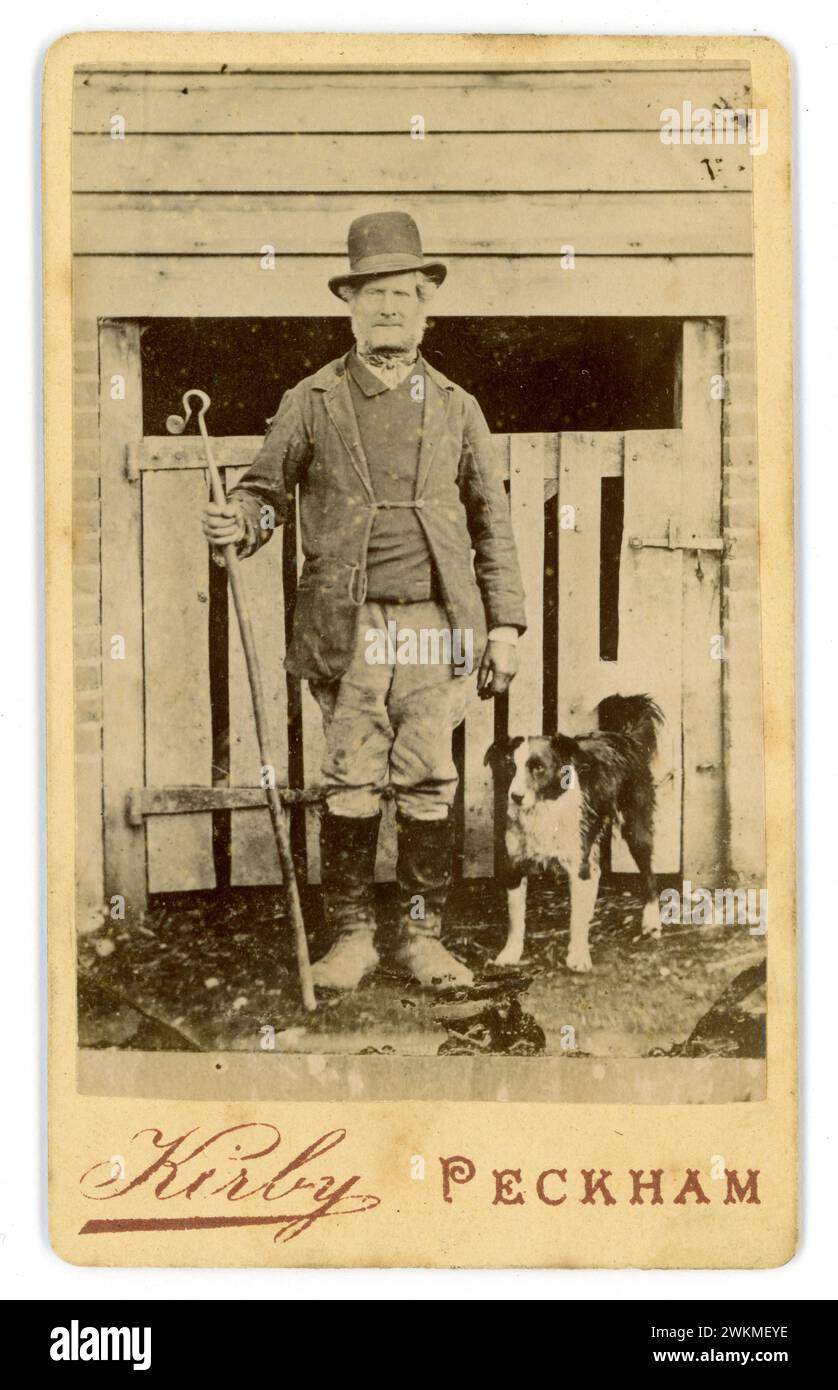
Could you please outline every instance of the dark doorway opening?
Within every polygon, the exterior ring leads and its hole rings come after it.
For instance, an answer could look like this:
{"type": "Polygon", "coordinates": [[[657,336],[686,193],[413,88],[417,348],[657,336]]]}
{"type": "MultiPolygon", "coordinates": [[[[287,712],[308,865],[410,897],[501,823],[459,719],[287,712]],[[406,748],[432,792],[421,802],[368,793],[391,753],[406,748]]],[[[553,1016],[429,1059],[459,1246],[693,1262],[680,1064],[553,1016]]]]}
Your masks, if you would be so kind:
{"type": "MultiPolygon", "coordinates": [[[[677,428],[682,326],[681,320],[652,318],[440,317],[429,322],[422,350],[430,363],[478,398],[493,433],[596,431],[677,428]]],[[[176,409],[184,390],[196,386],[212,397],[211,432],[217,435],[261,435],[285,390],[350,348],[352,341],[348,318],[188,319],[148,320],[142,334],[143,418],[145,435],[165,435],[165,418],[176,409]]]]}

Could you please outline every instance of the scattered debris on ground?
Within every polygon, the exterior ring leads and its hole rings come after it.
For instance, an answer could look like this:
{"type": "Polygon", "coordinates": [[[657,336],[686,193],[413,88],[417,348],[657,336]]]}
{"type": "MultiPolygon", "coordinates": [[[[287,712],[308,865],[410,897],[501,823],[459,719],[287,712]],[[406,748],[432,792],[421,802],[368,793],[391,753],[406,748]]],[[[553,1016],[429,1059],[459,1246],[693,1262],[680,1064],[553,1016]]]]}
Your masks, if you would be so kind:
{"type": "MultiPolygon", "coordinates": [[[[299,1001],[293,945],[280,890],[238,889],[217,895],[180,895],[157,899],[141,923],[109,922],[79,939],[79,1040],[82,1047],[160,1050],[410,1053],[593,1056],[764,1056],[764,1026],[757,985],[738,995],[733,986],[764,966],[765,941],[750,936],[746,926],[667,927],[660,942],[641,936],[640,903],[633,888],[616,879],[601,890],[591,935],[594,970],[588,975],[572,975],[564,965],[568,936],[567,888],[549,881],[532,884],[525,955],[519,967],[503,970],[491,964],[506,937],[504,894],[492,884],[464,884],[452,895],[445,936],[446,945],[475,971],[475,987],[433,996],[414,985],[393,960],[395,901],[389,885],[379,889],[381,967],[353,994],[323,998],[315,1015],[305,1013],[299,1001]]],[[[313,960],[328,947],[316,890],[306,890],[303,903],[313,960]]]]}
{"type": "Polygon", "coordinates": [[[430,1006],[431,1019],[447,1030],[448,1036],[439,1046],[438,1055],[479,1054],[499,1054],[517,1056],[532,1056],[546,1052],[546,1035],[533,1015],[524,1011],[519,996],[529,988],[531,979],[521,971],[498,971],[494,975],[488,971],[488,978],[470,987],[441,991],[439,999],[430,1006]]]}
{"type": "Polygon", "coordinates": [[[674,1045],[663,1054],[656,1052],[651,1054],[686,1057],[763,1057],[766,1050],[766,962],[764,958],[736,976],[720,997],[698,1021],[686,1041],[674,1045]]]}

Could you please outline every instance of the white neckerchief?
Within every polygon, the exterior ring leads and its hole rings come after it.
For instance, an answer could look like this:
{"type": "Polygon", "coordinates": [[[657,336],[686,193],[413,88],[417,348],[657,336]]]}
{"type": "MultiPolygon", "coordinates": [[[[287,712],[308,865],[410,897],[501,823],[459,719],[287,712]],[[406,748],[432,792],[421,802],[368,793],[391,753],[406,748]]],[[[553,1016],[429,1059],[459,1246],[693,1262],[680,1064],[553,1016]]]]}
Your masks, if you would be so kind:
{"type": "Polygon", "coordinates": [[[367,359],[362,353],[358,352],[359,360],[363,362],[366,368],[371,372],[390,389],[394,389],[415,369],[418,359],[418,354],[410,363],[398,359],[386,365],[374,363],[367,359]]]}

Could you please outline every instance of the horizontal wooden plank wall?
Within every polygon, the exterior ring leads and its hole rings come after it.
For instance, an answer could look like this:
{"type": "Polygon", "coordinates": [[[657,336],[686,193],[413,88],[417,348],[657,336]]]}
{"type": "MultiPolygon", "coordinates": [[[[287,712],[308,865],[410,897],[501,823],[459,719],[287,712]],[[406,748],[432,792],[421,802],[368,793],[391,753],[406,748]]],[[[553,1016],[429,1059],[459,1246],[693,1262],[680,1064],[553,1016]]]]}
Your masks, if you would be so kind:
{"type": "Polygon", "coordinates": [[[76,192],[238,191],[368,191],[372,186],[382,194],[414,188],[490,191],[562,189],[577,191],[644,190],[701,191],[711,183],[719,192],[751,188],[751,159],[738,147],[708,150],[701,146],[663,144],[658,130],[638,132],[547,132],[441,135],[414,141],[406,131],[390,134],[308,135],[177,135],[75,136],[74,175],[76,192]]]}
{"type": "MultiPolygon", "coordinates": [[[[559,256],[568,244],[583,256],[708,255],[748,255],[753,246],[750,193],[703,192],[678,195],[679,218],[672,215],[672,193],[623,191],[607,193],[462,193],[392,194],[387,197],[388,208],[409,213],[427,225],[426,250],[431,255],[559,256]]],[[[131,255],[141,246],[145,256],[252,256],[268,237],[278,256],[299,255],[341,257],[345,251],[347,224],[352,217],[380,209],[381,194],[302,194],[270,192],[211,194],[157,192],[152,196],[136,193],[90,193],[76,199],[73,226],[73,249],[83,255],[131,255]]]]}
{"type": "MultiPolygon", "coordinates": [[[[753,304],[749,256],[641,256],[630,261],[620,256],[578,258],[574,269],[562,270],[559,257],[484,258],[462,259],[446,255],[450,275],[435,303],[445,314],[521,316],[555,314],[584,317],[596,312],[616,316],[724,317],[728,311],[749,315],[753,304]]],[[[326,279],[347,269],[345,259],[289,256],[277,259],[273,272],[261,269],[258,257],[173,257],[95,256],[75,258],[74,290],[77,306],[96,306],[99,317],[224,317],[343,316],[341,301],[327,290],[326,279]]]]}
{"type": "Polygon", "coordinates": [[[744,145],[664,145],[660,139],[661,112],[689,99],[694,109],[747,108],[750,92],[748,67],[733,63],[710,70],[659,67],[540,72],[137,72],[79,71],[75,102],[74,215],[77,302],[104,316],[336,315],[345,312],[325,283],[344,266],[346,229],[353,216],[383,206],[410,211],[420,224],[427,252],[450,260],[450,272],[438,312],[457,314],[578,314],[716,316],[751,310],[751,158],[744,145]],[[411,123],[419,115],[425,122],[425,139],[410,138],[411,123]],[[559,259],[568,245],[576,252],[575,268],[563,268],[559,259]],[[275,269],[262,269],[261,248],[276,251],[275,269]],[[124,121],[124,139],[111,138],[113,117],[124,121]]]}
{"type": "MultiPolygon", "coordinates": [[[[416,114],[423,115],[428,132],[560,130],[656,130],[660,110],[682,104],[685,86],[683,69],[611,69],[560,72],[302,73],[241,72],[147,73],[141,78],[126,72],[80,71],[73,125],[77,133],[109,133],[112,115],[122,115],[128,131],[204,133],[260,133],[345,131],[389,132],[406,129],[416,114]]],[[[748,68],[738,64],[717,69],[692,69],[689,95],[694,107],[748,106],[750,94],[748,68]]]]}

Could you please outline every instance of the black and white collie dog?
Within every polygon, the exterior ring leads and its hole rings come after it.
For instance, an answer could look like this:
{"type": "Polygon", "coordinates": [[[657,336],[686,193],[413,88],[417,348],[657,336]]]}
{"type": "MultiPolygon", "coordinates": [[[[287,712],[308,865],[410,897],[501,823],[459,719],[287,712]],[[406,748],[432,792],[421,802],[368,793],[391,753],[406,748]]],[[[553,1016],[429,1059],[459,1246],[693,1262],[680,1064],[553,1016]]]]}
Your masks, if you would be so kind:
{"type": "Polygon", "coordinates": [[[640,872],[643,902],[642,933],[658,938],[661,930],[658,895],[652,864],[654,832],[655,786],[651,765],[657,746],[657,727],[664,721],[660,709],[648,695],[610,696],[599,703],[599,730],[576,737],[561,735],[517,737],[493,744],[484,758],[500,787],[507,786],[506,864],[502,868],[508,903],[508,939],[495,964],[518,964],[524,950],[527,873],[540,869],[562,869],[568,875],[570,891],[570,934],[566,965],[573,972],[589,972],[592,967],[588,937],[599,886],[601,845],[614,824],[618,826],[640,872]]]}

